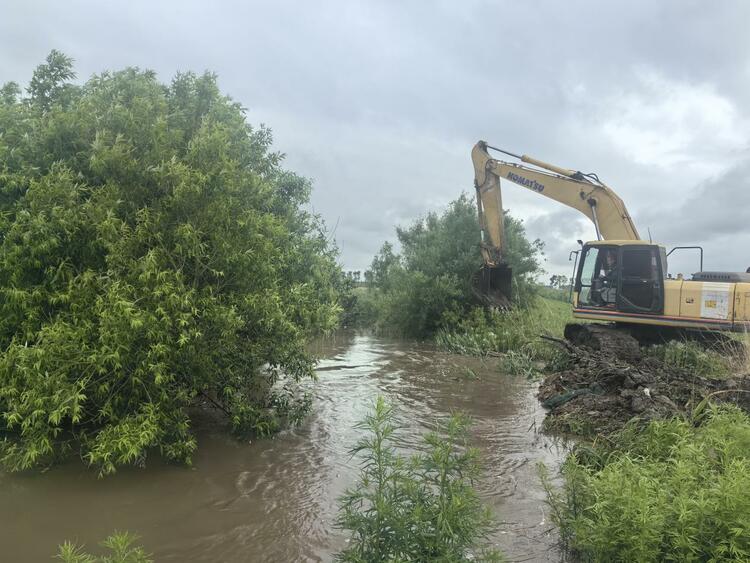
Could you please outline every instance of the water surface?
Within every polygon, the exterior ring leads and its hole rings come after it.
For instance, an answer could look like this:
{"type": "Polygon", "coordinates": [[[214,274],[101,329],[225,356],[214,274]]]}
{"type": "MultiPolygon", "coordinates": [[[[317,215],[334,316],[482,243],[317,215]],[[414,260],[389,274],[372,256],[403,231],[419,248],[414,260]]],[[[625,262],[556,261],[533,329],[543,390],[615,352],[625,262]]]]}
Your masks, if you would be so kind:
{"type": "Polygon", "coordinates": [[[311,388],[314,394],[313,412],[300,427],[283,432],[272,439],[238,442],[209,426],[198,432],[199,446],[192,469],[170,465],[150,458],[146,469],[128,468],[102,480],[76,460],[42,474],[0,475],[0,543],[3,560],[18,562],[49,561],[59,543],[69,539],[92,546],[115,530],[134,530],[157,562],[328,561],[347,541],[343,533],[332,526],[337,510],[336,500],[357,476],[357,463],[348,453],[361,434],[355,427],[380,393],[394,405],[398,422],[405,426],[401,436],[404,447],[417,447],[423,433],[433,428],[436,421],[459,409],[474,418],[473,441],[482,451],[487,471],[478,486],[483,499],[494,511],[500,524],[493,540],[512,561],[558,561],[555,538],[535,465],[541,460],[556,469],[563,452],[554,442],[538,433],[544,414],[535,397],[536,385],[523,379],[501,375],[495,362],[446,354],[420,344],[347,333],[315,344],[315,351],[323,358],[318,367],[318,380],[311,388]]]}

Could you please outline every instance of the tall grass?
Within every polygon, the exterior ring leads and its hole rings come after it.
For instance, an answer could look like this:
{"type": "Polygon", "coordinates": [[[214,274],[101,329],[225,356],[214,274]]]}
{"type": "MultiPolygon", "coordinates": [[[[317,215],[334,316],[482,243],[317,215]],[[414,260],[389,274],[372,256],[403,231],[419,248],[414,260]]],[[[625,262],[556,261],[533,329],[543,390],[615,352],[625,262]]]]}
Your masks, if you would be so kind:
{"type": "Polygon", "coordinates": [[[750,417],[736,406],[709,407],[693,420],[678,419],[652,422],[644,429],[634,425],[627,427],[610,441],[580,448],[565,461],[562,470],[565,485],[558,491],[545,480],[554,516],[567,552],[579,561],[750,561],[750,417]]]}
{"type": "Polygon", "coordinates": [[[336,557],[341,562],[420,561],[462,562],[475,561],[501,561],[500,553],[483,547],[493,526],[489,510],[483,506],[472,485],[480,471],[478,451],[467,444],[469,422],[465,417],[455,414],[443,428],[424,436],[425,452],[408,458],[399,454],[393,445],[396,428],[392,421],[392,411],[382,398],[378,398],[373,410],[358,427],[367,432],[351,453],[361,459],[360,481],[342,497],[338,525],[351,533],[350,545],[336,557]]]}
{"type": "Polygon", "coordinates": [[[746,331],[740,335],[737,335],[737,339],[742,344],[743,354],[736,358],[735,366],[737,372],[750,375],[750,334],[746,331]]]}
{"type": "Polygon", "coordinates": [[[539,335],[562,337],[565,325],[572,320],[571,306],[561,301],[543,298],[536,298],[529,307],[513,309],[509,311],[488,311],[477,308],[466,318],[454,324],[452,329],[441,329],[436,335],[435,341],[441,349],[454,353],[475,355],[504,354],[503,365],[508,373],[529,375],[537,370],[537,362],[557,362],[561,360],[560,350],[539,339],[539,335]]]}
{"type": "Polygon", "coordinates": [[[671,341],[664,344],[657,345],[644,349],[647,355],[658,359],[671,366],[696,375],[710,377],[726,377],[735,371],[738,360],[738,354],[727,347],[716,346],[712,347],[696,341],[671,341]]]}
{"type": "Polygon", "coordinates": [[[436,336],[436,341],[439,346],[447,351],[479,355],[485,355],[490,352],[500,352],[517,351],[529,344],[536,344],[540,334],[562,337],[566,324],[572,320],[571,306],[563,302],[544,298],[537,298],[530,307],[518,308],[507,311],[487,311],[480,308],[474,309],[468,317],[458,322],[450,329],[441,329],[436,336]]]}
{"type": "Polygon", "coordinates": [[[543,285],[537,285],[536,290],[541,297],[553,300],[562,301],[566,303],[571,303],[571,293],[569,287],[559,288],[555,288],[543,285]]]}

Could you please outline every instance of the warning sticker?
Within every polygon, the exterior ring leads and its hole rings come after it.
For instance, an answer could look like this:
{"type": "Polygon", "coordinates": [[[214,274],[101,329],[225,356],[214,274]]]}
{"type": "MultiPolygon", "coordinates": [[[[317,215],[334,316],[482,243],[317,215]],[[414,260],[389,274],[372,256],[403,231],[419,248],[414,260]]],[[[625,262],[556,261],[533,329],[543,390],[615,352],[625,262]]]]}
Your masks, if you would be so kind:
{"type": "Polygon", "coordinates": [[[701,309],[701,317],[716,319],[729,319],[730,297],[730,289],[732,286],[728,284],[710,283],[704,283],[702,288],[701,309]]]}

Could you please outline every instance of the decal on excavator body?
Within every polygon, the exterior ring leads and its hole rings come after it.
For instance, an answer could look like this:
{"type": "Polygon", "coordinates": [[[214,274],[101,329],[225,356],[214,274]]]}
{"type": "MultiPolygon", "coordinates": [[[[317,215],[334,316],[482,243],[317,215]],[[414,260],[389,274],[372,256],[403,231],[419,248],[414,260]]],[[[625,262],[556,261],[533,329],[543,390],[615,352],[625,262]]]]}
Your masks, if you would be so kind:
{"type": "Polygon", "coordinates": [[[728,284],[714,283],[704,283],[702,288],[701,307],[701,317],[705,318],[720,319],[729,319],[729,300],[730,288],[728,284]]]}

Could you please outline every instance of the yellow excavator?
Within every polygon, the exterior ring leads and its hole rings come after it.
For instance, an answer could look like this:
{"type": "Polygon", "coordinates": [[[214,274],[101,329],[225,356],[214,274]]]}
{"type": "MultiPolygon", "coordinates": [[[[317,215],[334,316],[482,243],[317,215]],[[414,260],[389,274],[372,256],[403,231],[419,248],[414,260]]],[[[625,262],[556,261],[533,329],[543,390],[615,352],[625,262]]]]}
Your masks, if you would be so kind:
{"type": "MultiPolygon", "coordinates": [[[[525,155],[517,155],[479,141],[472,150],[481,236],[481,251],[484,265],[474,283],[485,302],[504,309],[510,305],[512,272],[504,259],[503,211],[500,182],[505,180],[580,211],[593,222],[598,240],[582,243],[573,283],[573,314],[576,319],[607,322],[609,326],[642,342],[689,333],[747,332],[750,327],[750,272],[703,271],[703,250],[700,246],[677,247],[667,252],[664,246],[641,239],[623,201],[593,173],[587,174],[553,165],[525,155]],[[679,249],[700,249],[700,270],[688,280],[679,275],[675,279],[668,275],[667,256],[679,249]],[[491,158],[489,149],[521,161],[513,163],[491,158]]],[[[611,333],[600,324],[579,323],[567,325],[566,337],[575,342],[590,343],[592,338],[611,333]]]]}

